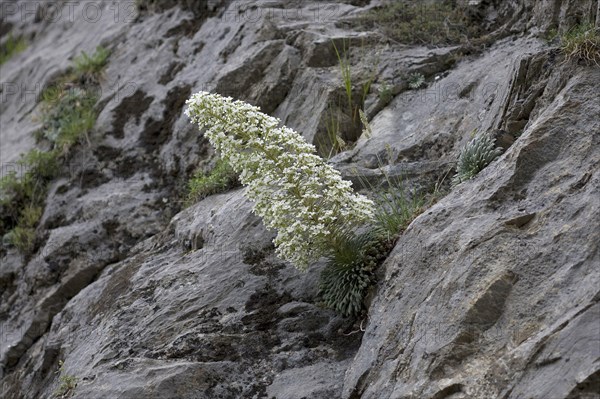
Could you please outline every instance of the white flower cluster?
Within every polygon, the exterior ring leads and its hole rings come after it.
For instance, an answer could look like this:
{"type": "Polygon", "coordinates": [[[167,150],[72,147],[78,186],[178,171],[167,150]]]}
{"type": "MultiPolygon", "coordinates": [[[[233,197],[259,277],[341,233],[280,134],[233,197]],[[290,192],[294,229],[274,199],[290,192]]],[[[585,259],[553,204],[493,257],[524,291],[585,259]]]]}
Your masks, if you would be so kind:
{"type": "Polygon", "coordinates": [[[185,112],[192,122],[208,128],[205,135],[221,155],[239,174],[240,181],[247,187],[246,194],[254,203],[254,212],[263,218],[266,227],[276,229],[278,233],[274,241],[278,255],[302,270],[306,269],[309,263],[324,255],[333,240],[332,233],[339,226],[361,224],[373,219],[374,204],[364,196],[354,193],[349,182],[342,179],[339,172],[317,155],[314,146],[308,143],[296,131],[281,125],[279,120],[261,113],[259,108],[246,103],[206,92],[199,92],[191,97],[186,103],[188,107],[185,112]]]}

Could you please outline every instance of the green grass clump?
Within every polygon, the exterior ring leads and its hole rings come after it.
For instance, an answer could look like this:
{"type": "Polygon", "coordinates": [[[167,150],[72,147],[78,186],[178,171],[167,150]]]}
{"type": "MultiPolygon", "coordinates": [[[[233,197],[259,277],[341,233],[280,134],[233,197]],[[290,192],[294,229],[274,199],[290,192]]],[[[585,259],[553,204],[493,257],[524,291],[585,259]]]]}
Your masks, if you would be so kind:
{"type": "Polygon", "coordinates": [[[319,285],[319,292],[325,306],[329,307],[345,317],[354,317],[360,315],[364,309],[364,300],[370,287],[374,281],[374,273],[378,265],[388,254],[391,247],[390,242],[385,239],[385,234],[379,229],[375,228],[363,233],[356,233],[350,230],[334,233],[335,241],[326,266],[321,273],[319,285]]]}
{"type": "Polygon", "coordinates": [[[27,48],[27,41],[23,38],[14,38],[11,33],[4,43],[0,44],[0,66],[6,62],[11,58],[17,54],[23,51],[27,48]]]}
{"type": "Polygon", "coordinates": [[[234,187],[238,184],[238,178],[232,167],[225,161],[219,158],[211,171],[207,173],[200,171],[196,172],[188,182],[188,196],[187,201],[188,205],[192,204],[208,196],[226,191],[234,187]]]}
{"type": "Polygon", "coordinates": [[[413,73],[408,76],[407,80],[409,88],[413,89],[414,90],[419,88],[424,84],[425,80],[425,78],[423,74],[419,73],[413,73]]]}
{"type": "Polygon", "coordinates": [[[339,109],[329,106],[325,118],[325,126],[326,136],[318,142],[319,155],[326,159],[330,159],[334,155],[347,149],[347,144],[341,136],[341,125],[340,121],[341,117],[339,109]]]}
{"type": "Polygon", "coordinates": [[[600,66],[600,29],[588,23],[584,23],[574,27],[561,36],[561,50],[565,55],[567,60],[581,60],[588,64],[594,64],[600,66]]]}
{"type": "Polygon", "coordinates": [[[13,245],[27,256],[35,247],[36,229],[44,208],[48,185],[59,173],[62,161],[67,158],[71,148],[91,131],[95,123],[97,114],[94,108],[97,100],[95,88],[108,55],[105,49],[100,48],[91,57],[84,53],[75,59],[72,68],[42,93],[42,128],[35,134],[38,140],[45,140],[50,149],[46,151],[34,149],[23,155],[18,162],[20,173],[10,172],[0,179],[0,235],[3,244],[13,245]]]}
{"type": "MultiPolygon", "coordinates": [[[[374,185],[365,177],[357,174],[357,177],[363,187],[369,188],[370,198],[375,202],[375,217],[376,227],[381,231],[385,232],[389,240],[395,240],[401,233],[426,207],[425,197],[415,191],[409,192],[406,189],[401,178],[392,176],[384,170],[382,161],[378,158],[379,170],[383,178],[380,184],[374,185]]],[[[391,152],[391,148],[387,146],[388,157],[392,159],[391,152]]]]}
{"type": "Polygon", "coordinates": [[[53,97],[51,103],[46,96],[46,106],[43,116],[43,127],[38,134],[38,138],[45,138],[51,142],[64,153],[81,138],[86,137],[88,133],[93,127],[95,123],[97,114],[94,109],[97,99],[93,91],[87,91],[81,88],[76,87],[65,91],[57,93],[58,98],[53,97]]]}
{"type": "Polygon", "coordinates": [[[343,91],[346,99],[337,98],[337,102],[328,106],[325,116],[325,138],[317,141],[319,155],[327,159],[340,152],[350,149],[352,143],[357,139],[352,136],[360,131],[361,120],[360,113],[364,112],[365,102],[376,76],[379,62],[378,56],[375,60],[367,60],[364,43],[361,48],[362,52],[361,59],[373,66],[368,72],[368,76],[359,77],[353,69],[351,61],[350,44],[343,38],[340,49],[332,39],[332,45],[339,63],[343,91]],[[346,116],[350,119],[352,127],[343,134],[340,121],[346,116]],[[356,95],[354,91],[359,91],[360,95],[356,95]]]}
{"type": "Polygon", "coordinates": [[[57,157],[54,152],[45,152],[34,149],[20,158],[18,164],[23,171],[20,176],[15,172],[9,173],[0,180],[0,234],[3,238],[3,242],[13,245],[25,254],[29,253],[33,248],[35,240],[35,228],[42,214],[48,184],[58,173],[59,167],[57,157]]]}
{"type": "Polygon", "coordinates": [[[347,46],[345,39],[342,44],[344,44],[340,52],[337,47],[333,41],[332,42],[340,67],[340,71],[342,76],[342,80],[345,93],[347,98],[349,110],[352,110],[354,107],[352,96],[352,74],[351,63],[349,57],[349,50],[347,46]]]}
{"type": "Polygon", "coordinates": [[[36,236],[35,228],[43,213],[43,209],[41,206],[27,205],[22,211],[21,216],[18,221],[18,225],[10,232],[8,234],[8,242],[16,247],[20,251],[23,253],[30,253],[33,249],[36,236]]]}
{"type": "Polygon", "coordinates": [[[93,54],[89,55],[84,51],[78,56],[73,59],[73,69],[78,79],[86,81],[97,81],[102,72],[102,71],[106,64],[110,53],[107,49],[101,46],[98,46],[93,54]]]}
{"type": "Polygon", "coordinates": [[[396,242],[401,233],[425,208],[424,197],[413,193],[409,196],[405,193],[404,187],[398,179],[394,179],[382,170],[385,180],[380,186],[371,185],[365,178],[358,176],[363,186],[369,187],[376,207],[374,225],[366,227],[366,232],[356,232],[350,228],[332,233],[333,240],[327,264],[320,276],[319,291],[325,305],[346,317],[357,317],[364,311],[365,299],[371,286],[375,281],[375,270],[385,259],[396,242]]]}
{"type": "Polygon", "coordinates": [[[20,252],[25,254],[29,253],[33,250],[35,242],[36,233],[34,228],[30,227],[24,227],[19,225],[6,235],[6,240],[10,245],[14,245],[20,252]]]}
{"type": "Polygon", "coordinates": [[[53,146],[64,154],[83,137],[88,138],[88,134],[95,124],[97,116],[95,105],[98,99],[97,93],[98,83],[102,75],[102,69],[106,65],[109,51],[99,45],[92,56],[84,52],[74,58],[71,70],[57,79],[55,83],[46,88],[42,94],[43,108],[42,117],[43,127],[36,133],[38,140],[45,139],[51,142],[53,146]]]}
{"type": "Polygon", "coordinates": [[[24,154],[19,162],[28,172],[28,174],[40,180],[51,180],[56,176],[60,168],[57,154],[51,151],[46,152],[36,149],[31,149],[28,153],[24,154]]]}
{"type": "Polygon", "coordinates": [[[452,1],[441,1],[429,3],[421,1],[395,0],[371,10],[357,19],[358,24],[370,29],[380,29],[387,36],[397,41],[408,44],[433,45],[447,45],[460,43],[471,38],[480,36],[482,32],[477,23],[473,23],[463,8],[452,1]]]}
{"type": "Polygon", "coordinates": [[[78,378],[72,375],[65,374],[63,361],[59,361],[59,369],[57,373],[61,376],[59,378],[60,384],[57,390],[55,391],[54,396],[62,399],[71,397],[73,395],[78,384],[78,378]]]}
{"type": "Polygon", "coordinates": [[[401,182],[392,182],[391,178],[386,176],[388,183],[387,187],[380,188],[373,192],[374,200],[376,207],[375,217],[377,224],[388,236],[390,240],[395,240],[399,235],[423,210],[425,205],[424,197],[414,192],[408,195],[403,188],[401,182]]]}
{"type": "Polygon", "coordinates": [[[475,176],[501,154],[501,149],[496,147],[494,138],[488,134],[483,134],[473,138],[462,150],[458,159],[457,171],[452,180],[452,184],[456,185],[472,178],[475,176]]]}

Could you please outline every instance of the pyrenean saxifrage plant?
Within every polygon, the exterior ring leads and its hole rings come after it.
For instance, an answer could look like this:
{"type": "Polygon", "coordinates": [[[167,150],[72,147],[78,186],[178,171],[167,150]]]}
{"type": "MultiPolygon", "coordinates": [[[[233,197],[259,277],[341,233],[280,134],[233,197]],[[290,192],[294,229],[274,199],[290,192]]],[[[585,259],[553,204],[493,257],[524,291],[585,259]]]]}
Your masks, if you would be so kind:
{"type": "Polygon", "coordinates": [[[304,271],[310,262],[316,260],[330,251],[334,241],[333,232],[344,226],[360,225],[372,221],[374,204],[364,196],[354,193],[349,182],[342,179],[339,172],[317,155],[314,146],[306,142],[301,135],[289,128],[280,125],[280,120],[261,113],[259,108],[231,98],[200,91],[187,101],[186,115],[201,127],[208,128],[205,135],[220,154],[222,158],[230,164],[239,175],[240,182],[247,187],[246,196],[254,202],[254,212],[262,217],[266,226],[278,230],[274,242],[278,255],[304,271]]]}

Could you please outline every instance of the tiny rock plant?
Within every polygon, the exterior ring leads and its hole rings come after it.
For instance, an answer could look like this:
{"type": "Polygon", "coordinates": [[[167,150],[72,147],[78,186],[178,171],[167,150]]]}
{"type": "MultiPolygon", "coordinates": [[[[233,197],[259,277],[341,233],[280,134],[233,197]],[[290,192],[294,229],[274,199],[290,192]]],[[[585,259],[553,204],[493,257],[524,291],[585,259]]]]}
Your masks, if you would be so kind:
{"type": "Polygon", "coordinates": [[[93,128],[96,118],[96,113],[94,109],[97,98],[91,91],[87,92],[83,89],[76,87],[59,94],[55,101],[47,102],[43,118],[43,129],[38,134],[51,142],[64,153],[79,140],[82,136],[86,135],[93,128]]]}
{"type": "Polygon", "coordinates": [[[589,65],[594,64],[600,67],[600,28],[594,26],[591,24],[587,23],[575,26],[565,33],[561,38],[561,50],[565,55],[567,60],[581,60],[589,65]]]}
{"type": "Polygon", "coordinates": [[[188,194],[187,203],[191,204],[208,196],[211,195],[223,192],[237,185],[237,176],[233,169],[226,161],[219,158],[210,172],[197,171],[192,177],[188,183],[188,194]]]}
{"type": "Polygon", "coordinates": [[[472,178],[493,161],[496,157],[500,155],[501,150],[495,146],[494,138],[488,134],[476,136],[462,149],[458,159],[457,171],[452,180],[452,184],[455,185],[472,178]]]}
{"type": "Polygon", "coordinates": [[[102,71],[106,64],[110,54],[109,50],[101,46],[98,46],[93,54],[89,55],[84,51],[79,55],[73,59],[73,69],[79,81],[97,83],[98,78],[102,73],[102,71]]]}
{"type": "Polygon", "coordinates": [[[370,287],[375,280],[375,271],[377,267],[389,252],[393,243],[386,239],[386,232],[379,228],[373,228],[364,232],[356,233],[349,229],[345,229],[334,235],[337,241],[334,245],[329,255],[327,264],[320,276],[319,291],[325,305],[342,315],[348,317],[358,316],[364,309],[364,300],[370,287]]]}
{"type": "Polygon", "coordinates": [[[381,84],[381,85],[378,92],[378,95],[381,102],[382,103],[386,105],[393,99],[393,95],[391,86],[385,82],[381,84]]]}
{"type": "Polygon", "coordinates": [[[419,73],[413,73],[408,76],[407,80],[409,88],[413,89],[417,89],[421,87],[424,83],[425,82],[425,78],[423,74],[419,73]]]}
{"type": "Polygon", "coordinates": [[[349,182],[342,179],[341,174],[315,153],[315,147],[305,141],[301,135],[289,128],[280,125],[280,121],[260,112],[259,108],[246,103],[206,92],[199,92],[188,99],[186,112],[192,122],[208,128],[205,135],[223,158],[239,175],[240,182],[246,186],[246,194],[254,203],[254,212],[262,217],[266,227],[278,230],[274,242],[277,254],[301,270],[305,270],[309,264],[328,253],[332,244],[333,231],[343,225],[355,226],[370,222],[373,217],[373,203],[364,196],[354,193],[349,182]]]}
{"type": "Polygon", "coordinates": [[[68,398],[73,395],[78,384],[78,378],[72,375],[66,374],[63,361],[59,361],[59,369],[56,374],[60,374],[59,381],[60,379],[60,384],[54,395],[55,398],[68,398]]]}
{"type": "Polygon", "coordinates": [[[344,316],[351,317],[359,316],[365,309],[365,300],[371,286],[375,281],[375,272],[378,266],[383,262],[390,252],[404,229],[423,211],[425,206],[424,197],[415,192],[406,193],[401,180],[392,178],[388,173],[384,171],[380,160],[380,169],[385,181],[376,186],[370,183],[364,176],[356,175],[362,186],[368,187],[375,205],[374,220],[373,224],[366,230],[357,232],[350,229],[343,229],[333,235],[336,240],[328,257],[328,261],[321,275],[319,287],[319,291],[325,305],[344,316]]]}
{"type": "Polygon", "coordinates": [[[17,54],[23,51],[27,48],[27,41],[22,38],[16,38],[9,34],[7,38],[0,46],[0,66],[6,62],[11,58],[17,54]]]}

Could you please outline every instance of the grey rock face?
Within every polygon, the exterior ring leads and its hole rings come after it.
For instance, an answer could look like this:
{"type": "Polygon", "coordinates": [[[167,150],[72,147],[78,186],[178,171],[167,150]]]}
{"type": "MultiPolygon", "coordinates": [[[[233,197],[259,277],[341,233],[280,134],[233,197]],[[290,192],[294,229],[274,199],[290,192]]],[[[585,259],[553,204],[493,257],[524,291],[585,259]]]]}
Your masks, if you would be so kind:
{"type": "MultiPolygon", "coordinates": [[[[57,361],[64,360],[64,374],[78,378],[73,398],[345,398],[510,398],[571,399],[598,394],[598,335],[600,115],[598,68],[564,63],[558,50],[537,37],[552,27],[566,27],[599,7],[596,0],[473,2],[470,10],[496,29],[478,43],[431,49],[384,42],[379,32],[357,32],[348,19],[377,5],[379,1],[284,2],[170,1],[135,9],[102,3],[99,21],[83,18],[85,2],[74,6],[72,19],[49,20],[40,15],[21,16],[25,1],[14,2],[19,12],[7,15],[2,24],[30,39],[29,48],[1,66],[2,80],[20,88],[16,94],[0,93],[0,155],[3,171],[35,144],[31,134],[39,127],[39,101],[24,91],[43,87],[67,69],[73,56],[102,44],[111,50],[98,105],[99,116],[88,143],[77,147],[61,175],[50,187],[34,255],[24,259],[12,247],[0,250],[0,396],[8,398],[51,398],[60,384],[57,361]],[[185,183],[194,169],[210,167],[216,155],[201,133],[183,114],[184,101],[196,90],[217,91],[258,105],[317,144],[324,138],[329,108],[344,112],[340,72],[332,42],[350,45],[357,85],[375,71],[377,77],[365,105],[372,127],[372,137],[358,137],[354,147],[331,160],[358,187],[357,171],[372,183],[382,180],[382,172],[404,179],[407,189],[447,187],[458,152],[475,130],[505,133],[496,137],[506,152],[472,180],[461,184],[411,224],[384,265],[365,320],[344,320],[319,306],[316,289],[321,263],[304,275],[275,258],[269,233],[254,214],[241,189],[210,197],[182,211],[185,183]],[[425,88],[409,91],[404,77],[415,71],[426,76],[425,88]],[[385,82],[392,96],[384,102],[376,92],[385,82]]],[[[347,114],[342,121],[345,137],[357,138],[360,131],[347,114]]]]}
{"type": "MultiPolygon", "coordinates": [[[[53,377],[43,366],[47,359],[68,347],[72,357],[65,372],[80,377],[75,397],[88,398],[124,397],[175,398],[253,397],[262,395],[270,384],[286,369],[308,367],[327,369],[336,376],[339,391],[345,369],[338,364],[352,356],[360,341],[359,334],[344,335],[339,332],[349,328],[348,322],[313,305],[315,281],[319,268],[303,275],[273,257],[270,239],[259,220],[250,211],[250,205],[237,190],[230,194],[213,196],[176,216],[166,232],[135,247],[126,260],[109,266],[95,282],[84,289],[55,317],[39,348],[41,361],[32,363],[24,380],[52,382],[53,377]],[[193,252],[187,245],[195,242],[193,252]]],[[[330,381],[312,388],[315,395],[331,391],[330,381]]],[[[36,383],[22,393],[27,397],[39,397],[36,383]]]]}
{"type": "Polygon", "coordinates": [[[546,84],[546,94],[554,99],[507,152],[472,181],[464,183],[414,221],[401,238],[386,264],[386,277],[380,284],[360,350],[347,372],[343,398],[428,398],[449,397],[482,398],[565,398],[597,392],[598,356],[599,247],[600,135],[600,104],[589,97],[600,75],[597,69],[589,68],[571,77],[558,92],[552,92],[553,80],[566,72],[557,70],[546,84]]]}

